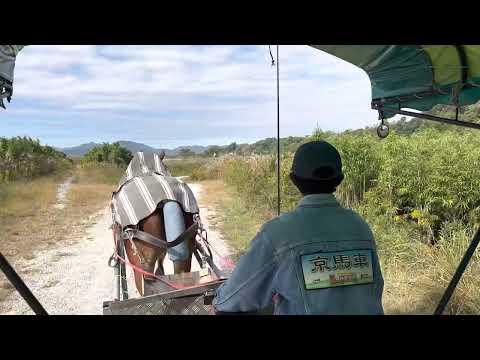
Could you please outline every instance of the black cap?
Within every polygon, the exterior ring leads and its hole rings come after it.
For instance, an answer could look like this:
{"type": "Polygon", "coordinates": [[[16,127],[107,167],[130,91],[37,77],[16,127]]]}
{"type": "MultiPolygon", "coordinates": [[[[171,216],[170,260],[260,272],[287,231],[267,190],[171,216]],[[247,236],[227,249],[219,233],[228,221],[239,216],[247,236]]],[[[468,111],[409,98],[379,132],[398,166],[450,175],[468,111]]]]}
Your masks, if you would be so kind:
{"type": "Polygon", "coordinates": [[[313,141],[300,146],[295,153],[292,165],[292,173],[296,176],[305,179],[319,181],[332,180],[341,177],[343,178],[342,163],[340,155],[334,146],[324,141],[313,141]]]}

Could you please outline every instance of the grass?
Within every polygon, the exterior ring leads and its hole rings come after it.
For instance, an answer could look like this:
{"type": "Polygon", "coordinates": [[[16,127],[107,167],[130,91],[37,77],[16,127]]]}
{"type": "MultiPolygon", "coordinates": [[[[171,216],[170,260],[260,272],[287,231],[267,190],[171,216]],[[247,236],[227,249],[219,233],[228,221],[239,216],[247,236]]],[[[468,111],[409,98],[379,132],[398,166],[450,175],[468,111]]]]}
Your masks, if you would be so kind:
{"type": "Polygon", "coordinates": [[[226,188],[221,180],[207,180],[201,182],[203,190],[202,195],[202,202],[214,209],[217,217],[213,222],[217,226],[225,240],[234,253],[233,258],[237,257],[246,251],[250,241],[256,234],[262,223],[262,219],[251,216],[251,212],[247,210],[245,205],[242,200],[235,196],[231,189],[226,188]]]}
{"type": "Polygon", "coordinates": [[[31,181],[20,181],[0,184],[0,217],[4,220],[9,217],[13,216],[20,217],[34,216],[35,212],[55,202],[56,198],[56,188],[59,180],[53,177],[42,177],[31,181]]]}
{"type": "Polygon", "coordinates": [[[74,183],[89,184],[101,184],[114,186],[118,185],[119,182],[124,173],[125,170],[116,166],[108,164],[90,163],[82,166],[77,166],[74,177],[74,183]]]}
{"type": "MultiPolygon", "coordinates": [[[[34,258],[37,252],[52,247],[62,246],[66,248],[84,237],[85,228],[93,224],[92,214],[96,213],[107,205],[123,171],[122,169],[106,167],[96,167],[83,168],[77,167],[72,172],[58,176],[48,176],[29,181],[19,181],[0,185],[0,225],[3,230],[3,237],[0,243],[0,250],[8,259],[20,274],[28,272],[28,261],[34,258]],[[66,206],[60,210],[53,207],[57,201],[57,187],[69,176],[74,176],[74,181],[66,197],[66,206]]],[[[0,309],[2,299],[14,291],[7,280],[0,273],[0,309]]]]}
{"type": "MultiPolygon", "coordinates": [[[[442,295],[454,273],[473,236],[473,229],[467,229],[459,222],[445,226],[441,235],[442,246],[431,246],[422,240],[422,234],[417,227],[407,223],[396,223],[386,217],[371,218],[363,214],[367,219],[375,236],[385,283],[383,301],[385,313],[398,315],[407,314],[428,315],[433,313],[442,295]]],[[[223,237],[238,256],[245,252],[260,227],[271,215],[265,212],[264,208],[247,204],[245,198],[221,180],[201,181],[204,191],[203,202],[214,208],[218,218],[215,222],[223,237]]],[[[480,271],[480,253],[477,252],[454,293],[445,312],[447,314],[480,314],[480,279],[477,275],[480,271]]]]}
{"type": "MultiPolygon", "coordinates": [[[[417,226],[404,221],[397,223],[385,216],[373,217],[363,214],[369,223],[375,236],[385,283],[383,301],[385,312],[389,314],[432,314],[451,279],[473,236],[473,229],[467,227],[459,221],[454,221],[443,225],[439,242],[436,246],[432,246],[424,241],[424,235],[417,226]]],[[[455,291],[449,303],[445,313],[450,314],[480,314],[480,280],[475,275],[480,269],[480,253],[476,252],[455,291]]]]}
{"type": "MultiPolygon", "coordinates": [[[[432,314],[451,279],[473,236],[477,226],[453,219],[441,223],[437,246],[432,246],[428,240],[428,226],[398,217],[396,219],[384,210],[383,204],[374,197],[365,199],[353,208],[371,225],[377,245],[385,284],[383,298],[383,303],[386,314],[432,314]]],[[[274,176],[274,167],[267,157],[230,158],[211,160],[200,168],[204,178],[215,179],[202,182],[209,197],[206,203],[215,207],[220,220],[217,225],[230,246],[239,254],[244,252],[262,224],[274,215],[272,211],[276,198],[274,176]]],[[[480,278],[474,275],[480,272],[480,248],[469,265],[451,299],[445,313],[450,314],[480,314],[480,278]]],[[[282,211],[294,208],[300,196],[294,189],[287,177],[288,173],[282,173],[282,211]]],[[[282,169],[289,170],[288,158],[282,169]]],[[[345,194],[340,190],[338,195],[341,200],[345,194]]]]}
{"type": "MultiPolygon", "coordinates": [[[[44,249],[56,243],[62,236],[65,229],[60,224],[62,219],[53,206],[56,201],[56,194],[58,183],[62,180],[55,176],[48,176],[29,181],[19,181],[0,185],[0,225],[3,231],[3,235],[0,244],[0,250],[17,269],[22,273],[22,267],[15,266],[18,261],[33,259],[36,251],[44,249]]],[[[7,280],[0,273],[0,301],[14,290],[7,280]]]]}
{"type": "Polygon", "coordinates": [[[206,164],[208,160],[203,158],[188,158],[184,159],[176,158],[174,159],[165,159],[164,162],[170,171],[173,176],[191,176],[195,172],[202,168],[206,164]]]}
{"type": "Polygon", "coordinates": [[[100,210],[100,207],[106,204],[111,198],[112,193],[115,189],[111,185],[101,184],[87,184],[82,183],[78,184],[74,184],[68,194],[67,198],[71,205],[71,208],[87,207],[94,210],[100,210]]]}
{"type": "Polygon", "coordinates": [[[224,234],[224,238],[227,239],[228,243],[235,251],[239,256],[247,250],[251,240],[255,237],[262,224],[259,217],[252,217],[250,212],[246,209],[240,201],[236,201],[232,198],[222,200],[222,209],[225,213],[222,217],[222,233],[224,234]]]}

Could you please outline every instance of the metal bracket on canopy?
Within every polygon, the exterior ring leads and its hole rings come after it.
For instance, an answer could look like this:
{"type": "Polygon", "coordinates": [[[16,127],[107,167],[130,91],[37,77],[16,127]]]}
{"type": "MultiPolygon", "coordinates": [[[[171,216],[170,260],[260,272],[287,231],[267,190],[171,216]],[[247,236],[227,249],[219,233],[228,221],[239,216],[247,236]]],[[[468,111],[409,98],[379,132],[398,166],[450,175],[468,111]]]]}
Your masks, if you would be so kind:
{"type": "MultiPolygon", "coordinates": [[[[448,124],[470,128],[476,129],[480,129],[480,124],[452,119],[441,117],[423,113],[418,113],[399,109],[391,108],[390,107],[386,108],[381,104],[377,102],[372,102],[371,108],[380,112],[378,113],[387,113],[404,115],[419,118],[448,124]]],[[[458,107],[457,109],[456,116],[458,120],[458,107]]]]}
{"type": "Polygon", "coordinates": [[[381,124],[377,127],[377,135],[382,139],[387,137],[389,133],[389,127],[385,122],[385,117],[383,111],[379,110],[379,120],[381,120],[381,124]]]}

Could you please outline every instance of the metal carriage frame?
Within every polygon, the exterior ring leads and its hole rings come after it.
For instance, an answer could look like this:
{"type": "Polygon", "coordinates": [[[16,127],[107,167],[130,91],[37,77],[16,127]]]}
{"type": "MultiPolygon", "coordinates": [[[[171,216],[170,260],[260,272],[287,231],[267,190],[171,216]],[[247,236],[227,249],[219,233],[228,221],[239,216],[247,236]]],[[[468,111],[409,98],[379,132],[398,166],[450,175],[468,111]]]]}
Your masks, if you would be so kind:
{"type": "MultiPolygon", "coordinates": [[[[385,123],[385,119],[400,114],[469,128],[480,129],[480,124],[459,120],[459,107],[473,103],[480,100],[480,45],[360,45],[332,45],[310,45],[313,47],[328,53],[359,67],[366,71],[372,84],[372,109],[377,110],[381,124],[377,130],[378,135],[383,138],[388,135],[388,127],[385,123]],[[426,113],[434,104],[445,104],[449,102],[456,106],[455,120],[426,113]],[[425,113],[412,112],[403,109],[414,109],[425,113]],[[398,84],[399,79],[408,80],[398,84]]],[[[436,315],[442,314],[480,242],[480,228],[473,238],[434,313],[436,315]]],[[[16,55],[25,46],[15,45],[0,45],[0,53],[12,74],[7,74],[7,78],[0,76],[0,106],[4,107],[3,98],[10,102],[13,91],[13,71],[16,55]]],[[[45,310],[2,254],[0,252],[0,268],[36,314],[47,314],[45,310]]],[[[272,55],[272,65],[276,65],[277,80],[277,170],[278,211],[280,215],[280,138],[279,73],[279,48],[277,44],[276,64],[272,55]]],[[[127,284],[123,280],[126,274],[125,265],[118,265],[115,271],[118,278],[117,298],[122,297],[127,284]]],[[[180,297],[177,293],[165,294],[165,299],[180,297]]],[[[127,299],[128,294],[123,301],[131,303],[134,299],[127,299]]],[[[118,253],[124,255],[123,248],[119,247],[118,253]]],[[[108,305],[112,310],[117,305],[108,305]]],[[[142,298],[142,303],[150,301],[142,298]]]]}

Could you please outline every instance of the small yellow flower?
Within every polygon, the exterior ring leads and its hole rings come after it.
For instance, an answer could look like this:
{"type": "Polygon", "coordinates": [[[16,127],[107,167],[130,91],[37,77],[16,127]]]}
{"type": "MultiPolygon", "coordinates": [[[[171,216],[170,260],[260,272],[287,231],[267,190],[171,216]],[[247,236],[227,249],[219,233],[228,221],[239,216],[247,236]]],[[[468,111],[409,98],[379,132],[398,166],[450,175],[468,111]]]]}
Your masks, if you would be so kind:
{"type": "Polygon", "coordinates": [[[426,223],[424,219],[420,219],[418,222],[418,224],[423,225],[426,223]]]}
{"type": "Polygon", "coordinates": [[[418,210],[416,209],[412,211],[411,216],[415,219],[416,219],[420,218],[421,214],[422,213],[418,210]]]}
{"type": "Polygon", "coordinates": [[[397,215],[394,217],[394,221],[399,222],[401,219],[401,217],[397,215]]]}

